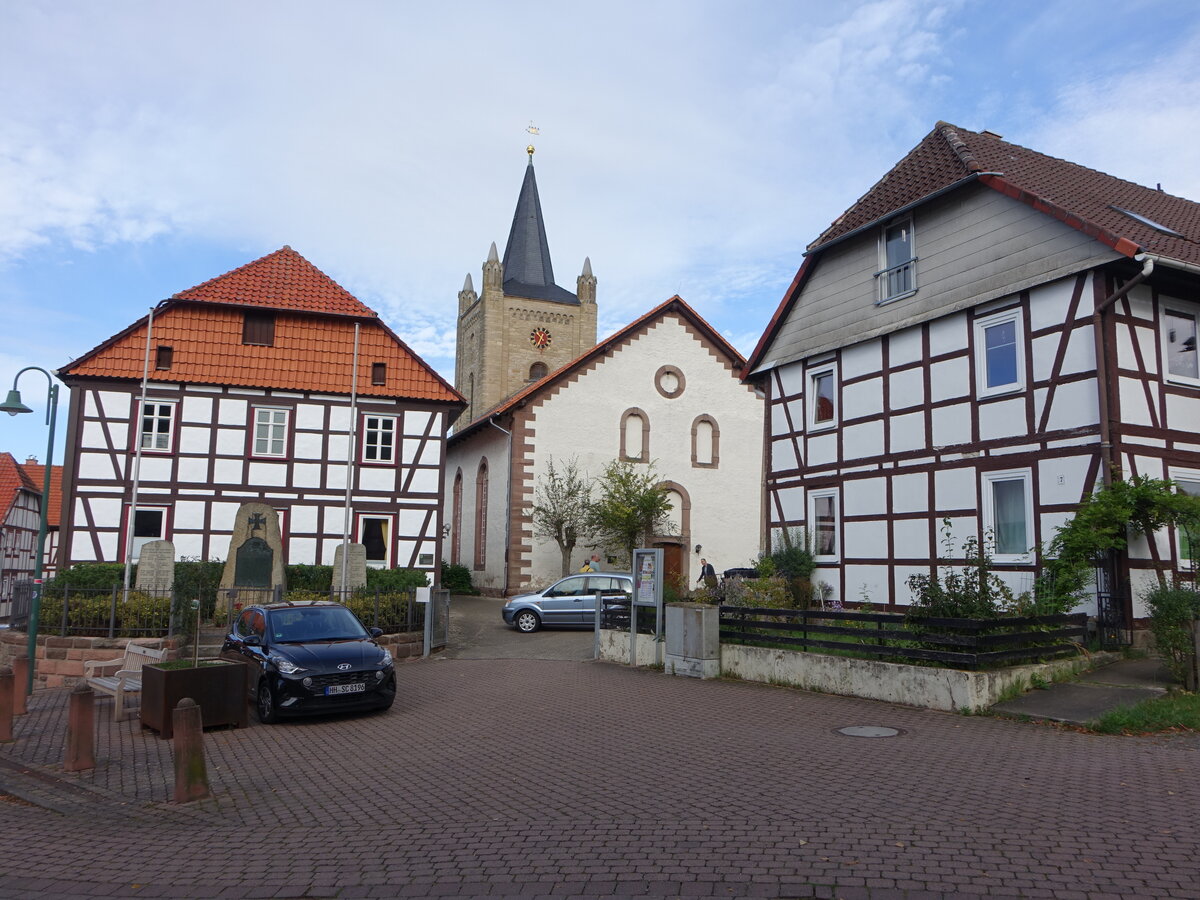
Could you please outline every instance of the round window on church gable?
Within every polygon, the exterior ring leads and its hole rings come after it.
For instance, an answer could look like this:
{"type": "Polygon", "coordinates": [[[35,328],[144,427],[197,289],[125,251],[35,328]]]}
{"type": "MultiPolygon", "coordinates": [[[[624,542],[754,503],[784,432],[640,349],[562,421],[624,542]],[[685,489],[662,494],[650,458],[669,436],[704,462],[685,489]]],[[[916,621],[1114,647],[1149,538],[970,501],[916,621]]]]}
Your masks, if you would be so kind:
{"type": "Polygon", "coordinates": [[[673,399],[683,394],[685,386],[685,379],[683,374],[678,368],[671,366],[661,366],[655,374],[655,387],[664,398],[673,399]]]}

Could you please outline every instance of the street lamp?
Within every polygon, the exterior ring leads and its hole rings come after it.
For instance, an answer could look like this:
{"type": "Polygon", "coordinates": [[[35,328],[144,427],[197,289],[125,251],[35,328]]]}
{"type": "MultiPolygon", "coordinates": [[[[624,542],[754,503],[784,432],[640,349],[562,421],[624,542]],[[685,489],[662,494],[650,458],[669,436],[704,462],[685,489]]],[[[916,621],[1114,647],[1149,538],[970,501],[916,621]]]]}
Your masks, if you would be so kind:
{"type": "Polygon", "coordinates": [[[40,615],[44,552],[47,528],[58,392],[58,387],[49,372],[39,367],[31,366],[19,371],[15,377],[13,386],[0,410],[12,416],[23,413],[32,413],[32,409],[22,403],[17,384],[22,374],[31,370],[38,371],[47,377],[49,385],[48,396],[47,421],[49,428],[48,444],[45,462],[43,490],[40,508],[39,531],[36,549],[34,585],[29,614],[27,652],[29,660],[26,694],[32,694],[36,661],[36,641],[40,615]]]}

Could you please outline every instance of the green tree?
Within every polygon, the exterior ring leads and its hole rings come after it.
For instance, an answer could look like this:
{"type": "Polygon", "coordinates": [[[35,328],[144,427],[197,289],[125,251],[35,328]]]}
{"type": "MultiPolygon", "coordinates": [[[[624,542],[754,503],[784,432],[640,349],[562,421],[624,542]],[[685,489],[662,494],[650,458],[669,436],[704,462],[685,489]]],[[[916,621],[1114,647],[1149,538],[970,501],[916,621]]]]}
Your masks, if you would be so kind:
{"type": "Polygon", "coordinates": [[[591,504],[587,519],[589,532],[607,548],[624,551],[628,559],[632,560],[632,551],[640,544],[644,545],[654,533],[666,525],[672,508],[667,489],[661,486],[653,464],[638,467],[631,463],[613,460],[596,483],[596,498],[591,504]]]}
{"type": "Polygon", "coordinates": [[[553,540],[558,544],[561,555],[561,575],[566,576],[570,571],[570,557],[577,543],[588,535],[589,509],[591,505],[592,485],[574,457],[556,467],[552,456],[548,461],[546,473],[537,486],[532,511],[532,523],[535,536],[545,540],[553,540]]]}

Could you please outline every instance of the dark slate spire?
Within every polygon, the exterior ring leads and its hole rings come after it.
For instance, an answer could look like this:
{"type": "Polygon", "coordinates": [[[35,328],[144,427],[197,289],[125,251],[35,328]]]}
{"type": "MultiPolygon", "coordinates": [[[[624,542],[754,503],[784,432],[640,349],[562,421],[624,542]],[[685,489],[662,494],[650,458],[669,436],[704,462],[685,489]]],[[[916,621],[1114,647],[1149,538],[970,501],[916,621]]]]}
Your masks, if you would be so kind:
{"type": "Polygon", "coordinates": [[[513,219],[503,261],[504,282],[503,287],[506,294],[578,305],[577,296],[555,284],[532,160],[532,147],[513,219]]]}

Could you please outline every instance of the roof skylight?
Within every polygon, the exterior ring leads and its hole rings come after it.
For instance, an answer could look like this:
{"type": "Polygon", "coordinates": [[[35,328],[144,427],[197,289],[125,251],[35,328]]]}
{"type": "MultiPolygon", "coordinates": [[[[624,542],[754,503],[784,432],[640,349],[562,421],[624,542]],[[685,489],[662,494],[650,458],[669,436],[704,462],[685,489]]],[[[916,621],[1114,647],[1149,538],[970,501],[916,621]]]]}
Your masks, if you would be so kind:
{"type": "Polygon", "coordinates": [[[1113,204],[1109,207],[1143,224],[1153,228],[1165,234],[1176,237],[1183,237],[1180,233],[1147,217],[1133,211],[1119,207],[1113,204]]]}

